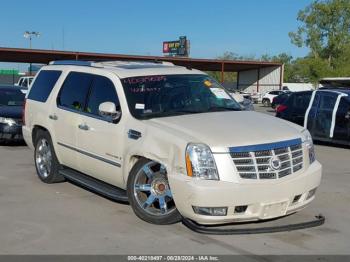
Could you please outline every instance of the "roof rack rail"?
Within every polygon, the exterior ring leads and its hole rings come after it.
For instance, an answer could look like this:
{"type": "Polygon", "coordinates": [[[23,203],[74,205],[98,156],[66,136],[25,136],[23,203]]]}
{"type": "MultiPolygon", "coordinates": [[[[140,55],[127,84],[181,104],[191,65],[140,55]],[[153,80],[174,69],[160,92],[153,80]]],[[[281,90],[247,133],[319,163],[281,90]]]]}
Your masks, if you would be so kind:
{"type": "Polygon", "coordinates": [[[139,60],[141,61],[116,60],[118,61],[109,60],[107,61],[95,61],[75,60],[55,60],[57,61],[52,61],[48,64],[53,65],[71,65],[78,66],[99,67],[113,67],[124,66],[130,64],[161,64],[165,66],[173,66],[175,65],[171,62],[157,60],[145,61],[139,60]]]}
{"type": "Polygon", "coordinates": [[[93,63],[95,63],[90,61],[76,60],[58,60],[56,61],[52,61],[48,64],[53,65],[69,65],[86,66],[93,66],[93,63]]]}

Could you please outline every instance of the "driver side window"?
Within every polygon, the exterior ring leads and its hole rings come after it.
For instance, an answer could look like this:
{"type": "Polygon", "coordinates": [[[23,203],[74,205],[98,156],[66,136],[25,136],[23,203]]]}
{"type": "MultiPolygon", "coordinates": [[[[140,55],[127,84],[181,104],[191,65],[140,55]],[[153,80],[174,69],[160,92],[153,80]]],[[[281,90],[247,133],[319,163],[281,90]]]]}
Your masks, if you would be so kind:
{"type": "Polygon", "coordinates": [[[99,111],[99,105],[105,102],[112,102],[115,104],[117,112],[118,111],[120,111],[120,106],[119,99],[118,99],[115,87],[112,81],[105,77],[101,76],[95,76],[93,82],[85,110],[84,109],[85,113],[91,114],[96,116],[100,116],[99,111]]]}

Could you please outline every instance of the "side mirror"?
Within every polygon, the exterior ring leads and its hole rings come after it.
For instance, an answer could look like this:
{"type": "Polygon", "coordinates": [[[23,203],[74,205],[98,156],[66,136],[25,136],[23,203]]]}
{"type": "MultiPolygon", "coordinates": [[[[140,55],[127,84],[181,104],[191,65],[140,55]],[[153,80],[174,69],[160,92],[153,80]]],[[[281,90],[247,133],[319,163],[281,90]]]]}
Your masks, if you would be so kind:
{"type": "Polygon", "coordinates": [[[120,119],[121,115],[121,111],[117,111],[116,108],[115,104],[112,102],[104,102],[99,105],[99,115],[109,121],[114,122],[118,121],[120,119]]]}

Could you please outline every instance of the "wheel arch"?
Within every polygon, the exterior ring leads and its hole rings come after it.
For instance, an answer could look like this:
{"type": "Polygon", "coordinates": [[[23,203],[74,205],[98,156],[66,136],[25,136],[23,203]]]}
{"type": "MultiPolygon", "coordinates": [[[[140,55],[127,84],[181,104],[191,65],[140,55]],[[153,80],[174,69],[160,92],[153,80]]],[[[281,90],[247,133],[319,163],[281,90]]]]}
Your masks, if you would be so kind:
{"type": "Polygon", "coordinates": [[[32,131],[32,140],[34,147],[35,145],[35,141],[38,131],[41,130],[46,132],[50,134],[50,132],[45,127],[38,125],[34,125],[32,131]]]}
{"type": "Polygon", "coordinates": [[[135,164],[141,159],[146,159],[152,161],[154,161],[165,166],[168,172],[168,163],[165,162],[160,159],[159,157],[147,155],[148,154],[133,153],[135,154],[128,155],[126,158],[126,160],[124,166],[124,178],[125,184],[126,184],[131,171],[135,164]]]}
{"type": "Polygon", "coordinates": [[[35,146],[35,142],[38,131],[43,131],[48,133],[51,139],[52,145],[55,152],[56,156],[59,162],[60,161],[61,161],[60,155],[59,152],[58,152],[52,136],[52,135],[48,129],[41,125],[34,125],[32,131],[32,140],[34,148],[35,146]]]}

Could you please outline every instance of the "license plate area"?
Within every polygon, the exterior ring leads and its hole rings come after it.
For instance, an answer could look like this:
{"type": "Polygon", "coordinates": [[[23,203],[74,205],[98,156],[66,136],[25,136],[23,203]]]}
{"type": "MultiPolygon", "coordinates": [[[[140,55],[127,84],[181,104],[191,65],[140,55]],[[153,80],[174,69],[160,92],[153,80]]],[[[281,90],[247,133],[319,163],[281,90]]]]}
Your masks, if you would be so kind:
{"type": "Polygon", "coordinates": [[[272,203],[263,205],[262,208],[261,219],[268,219],[286,215],[287,210],[288,206],[288,201],[283,201],[285,202],[272,203]]]}

